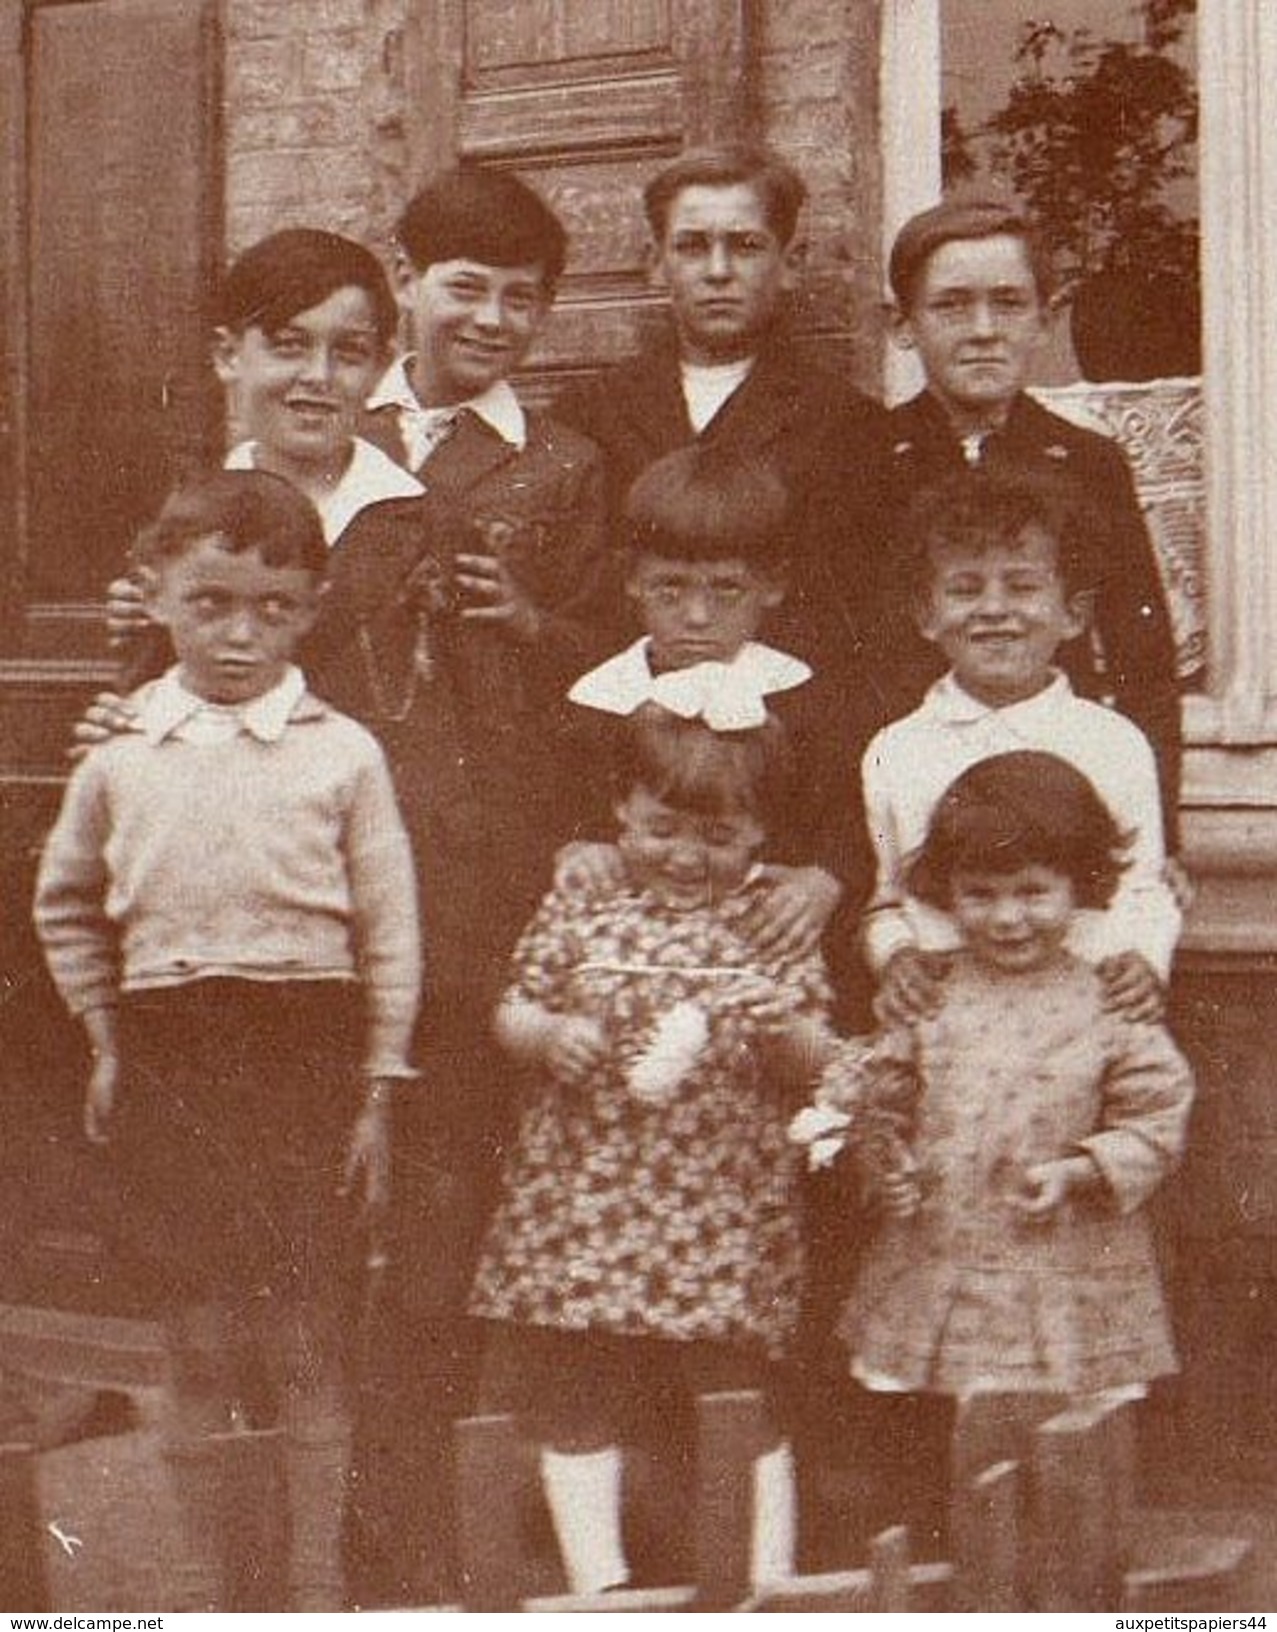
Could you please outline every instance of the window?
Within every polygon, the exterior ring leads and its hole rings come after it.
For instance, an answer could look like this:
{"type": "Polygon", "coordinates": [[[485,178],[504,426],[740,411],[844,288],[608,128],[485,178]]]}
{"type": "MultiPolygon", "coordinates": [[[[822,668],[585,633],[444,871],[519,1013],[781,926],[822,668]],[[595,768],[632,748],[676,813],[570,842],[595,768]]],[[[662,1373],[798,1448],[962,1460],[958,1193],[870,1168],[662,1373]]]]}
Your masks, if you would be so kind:
{"type": "MultiPolygon", "coordinates": [[[[1206,518],[1206,681],[1201,693],[1185,698],[1186,736],[1202,751],[1189,755],[1184,803],[1218,808],[1277,806],[1277,779],[1270,756],[1231,754],[1231,748],[1277,745],[1277,417],[1270,409],[1277,396],[1277,283],[1269,275],[1268,223],[1277,218],[1277,9],[1254,0],[1199,0],[1196,35],[1199,83],[1206,518]]],[[[901,221],[938,198],[941,182],[942,0],[884,0],[882,82],[884,118],[884,253],[901,221]]],[[[894,350],[887,360],[888,393],[896,400],[917,385],[894,350]]]]}

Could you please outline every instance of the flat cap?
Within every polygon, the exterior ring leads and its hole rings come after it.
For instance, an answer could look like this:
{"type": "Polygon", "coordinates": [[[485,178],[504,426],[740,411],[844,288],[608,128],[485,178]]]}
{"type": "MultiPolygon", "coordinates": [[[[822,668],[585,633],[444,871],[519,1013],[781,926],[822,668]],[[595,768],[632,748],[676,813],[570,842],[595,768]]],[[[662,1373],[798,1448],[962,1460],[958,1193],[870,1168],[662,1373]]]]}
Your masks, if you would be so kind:
{"type": "Polygon", "coordinates": [[[891,290],[902,307],[908,305],[917,283],[931,256],[945,244],[956,240],[987,238],[1005,232],[1020,236],[1031,236],[1034,230],[1031,216],[1015,195],[986,185],[955,189],[938,204],[910,218],[898,232],[889,259],[888,274],[891,290]]]}

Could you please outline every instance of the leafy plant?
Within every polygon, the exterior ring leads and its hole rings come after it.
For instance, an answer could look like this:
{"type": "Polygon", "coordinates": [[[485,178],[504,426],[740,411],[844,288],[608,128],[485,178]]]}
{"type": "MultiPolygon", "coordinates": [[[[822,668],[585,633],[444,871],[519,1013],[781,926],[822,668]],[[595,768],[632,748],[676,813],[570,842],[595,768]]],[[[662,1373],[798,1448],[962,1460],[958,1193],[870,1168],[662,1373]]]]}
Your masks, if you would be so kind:
{"type": "Polygon", "coordinates": [[[1197,266],[1198,222],[1167,201],[1173,183],[1193,175],[1198,101],[1193,76],[1176,53],[1195,8],[1195,0],[1141,0],[1142,38],[1135,41],[1098,38],[1086,28],[1062,29],[1050,19],[1024,23],[1014,52],[1018,74],[1003,105],[975,131],[964,131],[955,109],[946,109],[942,129],[947,183],[973,174],[977,145],[1035,211],[1065,287],[1097,272],[1158,272],[1193,278],[1197,266]]]}

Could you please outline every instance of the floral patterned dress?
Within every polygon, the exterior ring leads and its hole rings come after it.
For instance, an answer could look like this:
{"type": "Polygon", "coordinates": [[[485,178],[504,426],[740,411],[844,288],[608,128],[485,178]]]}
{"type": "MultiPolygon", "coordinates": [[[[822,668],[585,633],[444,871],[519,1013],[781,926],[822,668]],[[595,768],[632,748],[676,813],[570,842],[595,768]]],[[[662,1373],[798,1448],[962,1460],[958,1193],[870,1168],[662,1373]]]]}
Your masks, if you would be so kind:
{"type": "MultiPolygon", "coordinates": [[[[1098,975],[1069,955],[1032,974],[998,975],[957,952],[945,977],[943,1009],[935,1019],[847,1047],[853,1055],[843,1083],[859,1078],[860,1105],[900,1111],[905,1077],[913,1081],[911,1146],[923,1200],[913,1217],[886,1219],[868,1252],[840,1326],[858,1376],[871,1385],[964,1395],[978,1391],[1090,1393],[1137,1384],[1177,1368],[1151,1235],[1141,1208],[1181,1155],[1194,1084],[1188,1067],[1163,1026],[1128,1022],[1104,1009],[1098,975]],[[1028,1166],[1079,1153],[1089,1154],[1106,1181],[1099,1195],[1078,1197],[1045,1221],[1029,1221],[1012,1205],[1028,1166]]],[[[857,1108],[844,1094],[855,1143],[857,1108]]]]}
{"type": "Polygon", "coordinates": [[[601,1022],[613,1046],[609,1064],[590,1082],[567,1087],[538,1072],[530,1090],[472,1292],[471,1314],[518,1323],[674,1339],[739,1342],[780,1354],[797,1319],[802,1274],[798,1153],[786,1138],[792,1095],[771,1079],[764,1065],[767,1031],[797,1017],[824,1017],[830,996],[819,958],[779,963],[762,960],[737,927],[751,900],[748,888],[714,907],[677,912],[640,893],[623,892],[588,900],[557,893],[548,896],[516,949],[513,995],[559,1013],[585,1014],[601,1022]],[[668,1015],[699,1009],[701,1033],[663,1097],[635,1089],[652,1060],[652,1044],[668,1015]]]}

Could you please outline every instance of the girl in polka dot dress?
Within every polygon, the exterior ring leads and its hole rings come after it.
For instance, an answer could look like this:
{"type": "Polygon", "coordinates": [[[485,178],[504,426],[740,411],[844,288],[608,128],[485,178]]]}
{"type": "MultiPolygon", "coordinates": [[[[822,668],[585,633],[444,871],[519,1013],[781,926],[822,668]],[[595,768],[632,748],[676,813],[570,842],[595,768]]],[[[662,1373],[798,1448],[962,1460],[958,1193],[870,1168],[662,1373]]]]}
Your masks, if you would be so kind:
{"type": "MultiPolygon", "coordinates": [[[[759,729],[719,733],[648,703],[619,728],[628,733],[617,812],[626,882],[597,896],[550,894],[514,954],[517,979],[498,1009],[497,1036],[528,1074],[526,1103],[475,1282],[471,1311],[493,1322],[488,1375],[518,1373],[522,1405],[540,1449],[543,1483],[573,1591],[599,1591],[629,1579],[620,1528],[621,1429],[626,1403],[643,1390],[675,1385],[686,1393],[767,1387],[797,1321],[802,1272],[798,1193],[800,1157],[786,1129],[826,1050],[827,981],[818,957],[761,954],[742,926],[761,886],[756,865],[785,772],[785,743],[774,718],[759,729]]],[[[792,1572],[794,1505],[791,1457],[778,1429],[756,1468],[755,1578],[772,1579],[792,1572]]]]}

